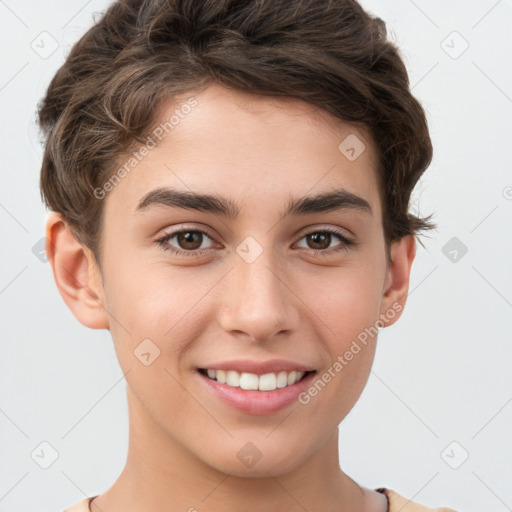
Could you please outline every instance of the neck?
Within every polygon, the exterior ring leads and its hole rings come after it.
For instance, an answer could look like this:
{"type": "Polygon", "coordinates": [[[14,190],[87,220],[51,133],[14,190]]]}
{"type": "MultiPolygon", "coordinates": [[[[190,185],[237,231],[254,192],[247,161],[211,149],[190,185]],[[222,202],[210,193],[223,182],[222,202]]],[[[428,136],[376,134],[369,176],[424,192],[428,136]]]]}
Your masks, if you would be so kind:
{"type": "Polygon", "coordinates": [[[111,510],[126,510],[132,512],[163,512],[209,510],[232,512],[243,510],[249,505],[252,512],[270,512],[316,510],[338,512],[346,510],[363,512],[364,492],[339,466],[338,445],[338,428],[333,429],[323,445],[299,467],[292,468],[289,472],[276,474],[267,471],[266,475],[255,477],[236,476],[224,473],[206,464],[165,432],[153,422],[142,405],[127,389],[130,417],[129,449],[126,465],[118,479],[110,489],[91,502],[91,512],[103,512],[111,510]]]}

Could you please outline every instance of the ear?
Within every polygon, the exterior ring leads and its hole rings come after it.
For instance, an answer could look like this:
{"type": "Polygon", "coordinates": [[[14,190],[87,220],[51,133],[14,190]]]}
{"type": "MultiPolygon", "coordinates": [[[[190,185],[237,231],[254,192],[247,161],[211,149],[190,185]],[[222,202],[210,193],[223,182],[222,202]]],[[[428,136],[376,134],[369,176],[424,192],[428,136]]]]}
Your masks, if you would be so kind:
{"type": "Polygon", "coordinates": [[[388,267],[385,283],[383,290],[383,299],[381,305],[380,318],[384,327],[389,326],[396,322],[401,315],[406,303],[409,286],[410,275],[412,263],[416,254],[416,240],[415,236],[407,236],[391,244],[391,262],[388,267]]]}
{"type": "Polygon", "coordinates": [[[47,220],[46,229],[46,254],[51,265],[54,278],[60,294],[69,308],[81,324],[93,329],[109,329],[108,316],[104,307],[104,296],[103,285],[99,269],[92,252],[87,247],[83,247],[73,234],[67,223],[59,213],[52,212],[47,220]]]}

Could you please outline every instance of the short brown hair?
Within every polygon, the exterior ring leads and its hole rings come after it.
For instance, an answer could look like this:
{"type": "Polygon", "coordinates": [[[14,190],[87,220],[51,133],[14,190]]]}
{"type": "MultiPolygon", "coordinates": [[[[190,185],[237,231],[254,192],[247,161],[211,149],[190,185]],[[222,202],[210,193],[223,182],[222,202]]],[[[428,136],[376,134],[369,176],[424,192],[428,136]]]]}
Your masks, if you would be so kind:
{"type": "Polygon", "coordinates": [[[383,206],[383,226],[388,258],[390,243],[437,226],[409,212],[410,196],[418,180],[431,162],[433,150],[423,108],[410,92],[407,71],[396,46],[387,40],[385,22],[365,12],[355,0],[117,0],[72,48],[66,60],[55,75],[38,107],[39,125],[45,136],[45,148],[41,172],[41,194],[47,207],[62,214],[81,243],[90,248],[99,264],[103,203],[92,192],[114,172],[122,155],[127,155],[135,143],[142,143],[154,124],[154,114],[160,105],[183,94],[202,90],[213,82],[266,96],[298,98],[327,111],[344,121],[369,131],[378,152],[379,162],[378,177],[383,206]]]}

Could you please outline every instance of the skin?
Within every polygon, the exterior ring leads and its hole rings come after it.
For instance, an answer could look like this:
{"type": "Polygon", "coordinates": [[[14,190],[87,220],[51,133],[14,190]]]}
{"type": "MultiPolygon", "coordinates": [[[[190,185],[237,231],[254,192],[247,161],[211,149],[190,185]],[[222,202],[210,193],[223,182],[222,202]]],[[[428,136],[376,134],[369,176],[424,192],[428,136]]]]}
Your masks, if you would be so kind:
{"type": "MultiPolygon", "coordinates": [[[[119,363],[126,376],[130,426],[129,449],[125,468],[112,487],[92,501],[92,511],[103,511],[208,511],[373,511],[386,510],[385,496],[358,485],[339,467],[338,426],[355,404],[367,382],[375,352],[376,335],[308,405],[297,404],[269,415],[244,414],[220,402],[204,385],[195,370],[209,362],[240,358],[263,360],[280,357],[308,364],[322,375],[364,329],[383,319],[384,327],[397,321],[405,305],[415,248],[415,237],[406,237],[391,245],[391,264],[386,261],[380,197],[376,173],[377,156],[374,144],[362,131],[302,101],[255,96],[213,84],[194,96],[199,104],[103,199],[105,203],[100,270],[88,248],[80,246],[59,214],[52,213],[47,222],[48,254],[58,289],[69,308],[84,326],[111,331],[119,363]],[[161,186],[227,197],[241,205],[236,220],[213,214],[155,205],[137,213],[136,205],[147,192],[161,186]],[[328,191],[343,187],[371,204],[372,214],[356,211],[325,212],[279,218],[290,199],[328,191]],[[154,240],[181,227],[209,232],[197,245],[208,254],[179,256],[163,250],[154,240]],[[313,245],[308,235],[329,228],[336,228],[359,243],[342,251],[332,252],[341,242],[335,235],[322,246],[313,245]],[[337,147],[348,134],[356,134],[367,146],[361,155],[351,162],[337,147]],[[134,355],[135,348],[147,337],[159,348],[161,355],[146,367],[134,355]],[[252,236],[264,250],[254,262],[248,264],[235,250],[247,236],[252,236]],[[249,469],[237,458],[238,451],[251,441],[263,456],[249,469]],[[313,249],[331,251],[330,256],[316,256],[313,249]],[[389,319],[393,303],[401,308],[389,319]]],[[[168,102],[156,114],[167,120],[179,104],[168,102]]],[[[167,243],[184,251],[189,247],[175,237],[167,243]]]]}

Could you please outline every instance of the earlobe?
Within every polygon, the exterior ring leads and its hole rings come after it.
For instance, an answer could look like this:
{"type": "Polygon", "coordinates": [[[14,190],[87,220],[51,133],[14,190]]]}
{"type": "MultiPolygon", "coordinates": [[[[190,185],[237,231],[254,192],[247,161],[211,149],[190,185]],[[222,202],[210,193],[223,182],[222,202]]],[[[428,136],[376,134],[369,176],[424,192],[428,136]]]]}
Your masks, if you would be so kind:
{"type": "Polygon", "coordinates": [[[391,249],[391,262],[388,267],[386,275],[386,279],[383,291],[383,299],[381,305],[380,318],[384,327],[390,326],[398,320],[405,306],[409,287],[410,275],[412,264],[416,254],[416,240],[415,236],[406,236],[392,244],[391,249]]]}
{"type": "Polygon", "coordinates": [[[85,326],[95,329],[109,329],[108,317],[103,305],[104,297],[101,275],[92,253],[89,249],[82,246],[60,214],[52,212],[47,220],[46,229],[46,246],[47,258],[51,265],[53,274],[59,293],[76,318],[85,326]]]}

